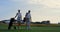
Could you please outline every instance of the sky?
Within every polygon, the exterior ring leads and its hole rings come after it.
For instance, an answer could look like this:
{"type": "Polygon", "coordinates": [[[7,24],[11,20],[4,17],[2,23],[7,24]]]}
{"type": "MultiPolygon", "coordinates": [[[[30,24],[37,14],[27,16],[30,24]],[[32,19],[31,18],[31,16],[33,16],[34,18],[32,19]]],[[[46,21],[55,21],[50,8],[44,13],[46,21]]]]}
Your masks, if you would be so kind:
{"type": "Polygon", "coordinates": [[[22,17],[24,17],[27,11],[30,10],[31,10],[31,14],[32,20],[33,22],[37,21],[41,21],[39,22],[46,20],[50,20],[52,24],[53,23],[57,23],[60,22],[60,0],[0,0],[0,20],[10,19],[11,17],[15,17],[16,14],[18,9],[20,9],[22,14],[22,17]]]}

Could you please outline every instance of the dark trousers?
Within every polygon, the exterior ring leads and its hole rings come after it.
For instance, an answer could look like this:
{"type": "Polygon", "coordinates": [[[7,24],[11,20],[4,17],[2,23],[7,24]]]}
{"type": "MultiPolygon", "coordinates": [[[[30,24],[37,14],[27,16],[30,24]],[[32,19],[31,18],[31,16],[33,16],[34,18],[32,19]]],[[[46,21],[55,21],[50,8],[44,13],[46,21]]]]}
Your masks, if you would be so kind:
{"type": "MultiPolygon", "coordinates": [[[[9,29],[11,29],[12,25],[13,27],[13,22],[16,20],[13,18],[11,18],[10,21],[8,28],[9,29]]],[[[15,25],[14,28],[15,29],[16,29],[15,25]]]]}
{"type": "Polygon", "coordinates": [[[14,26],[13,25],[11,22],[8,27],[8,29],[11,29],[12,25],[14,27],[15,30],[17,28],[14,26]]]}

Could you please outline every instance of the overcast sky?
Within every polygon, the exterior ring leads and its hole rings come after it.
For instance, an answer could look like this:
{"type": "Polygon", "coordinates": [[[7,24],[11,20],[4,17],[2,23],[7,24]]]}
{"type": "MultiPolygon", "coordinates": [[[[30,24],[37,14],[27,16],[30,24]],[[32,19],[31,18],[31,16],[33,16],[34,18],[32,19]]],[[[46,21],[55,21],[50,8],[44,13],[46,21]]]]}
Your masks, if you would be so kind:
{"type": "Polygon", "coordinates": [[[60,0],[0,0],[0,20],[9,19],[12,17],[14,17],[17,12],[18,8],[19,10],[20,8],[23,18],[25,14],[28,10],[31,10],[32,21],[35,21],[33,22],[37,21],[50,20],[52,24],[53,23],[57,23],[60,22],[60,0]]]}

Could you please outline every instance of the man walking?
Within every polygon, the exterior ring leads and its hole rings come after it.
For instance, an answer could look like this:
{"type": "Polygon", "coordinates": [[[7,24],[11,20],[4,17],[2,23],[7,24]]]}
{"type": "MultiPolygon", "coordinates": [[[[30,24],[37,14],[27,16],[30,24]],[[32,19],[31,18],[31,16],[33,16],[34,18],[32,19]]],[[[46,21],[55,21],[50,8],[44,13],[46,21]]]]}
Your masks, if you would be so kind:
{"type": "MultiPolygon", "coordinates": [[[[11,29],[12,25],[13,27],[13,22],[15,22],[15,19],[13,18],[11,18],[10,21],[8,28],[9,29],[11,29]]],[[[14,28],[15,29],[16,29],[15,25],[14,28]]]]}
{"type": "Polygon", "coordinates": [[[27,29],[31,29],[30,28],[31,17],[30,10],[26,13],[25,18],[26,16],[26,23],[27,29]]]}
{"type": "Polygon", "coordinates": [[[22,16],[19,9],[18,12],[15,17],[16,18],[17,17],[18,28],[19,30],[19,26],[21,25],[22,18],[22,16]]]}

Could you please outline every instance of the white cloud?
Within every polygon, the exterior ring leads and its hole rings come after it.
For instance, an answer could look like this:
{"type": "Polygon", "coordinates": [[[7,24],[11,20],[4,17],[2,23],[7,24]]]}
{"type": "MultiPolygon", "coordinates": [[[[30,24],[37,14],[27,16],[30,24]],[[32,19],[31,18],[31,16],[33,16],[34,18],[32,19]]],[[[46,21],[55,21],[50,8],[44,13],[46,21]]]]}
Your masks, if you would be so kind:
{"type": "Polygon", "coordinates": [[[60,0],[9,0],[11,1],[19,3],[22,3],[20,2],[30,5],[42,5],[46,7],[53,8],[60,8],[60,0]]]}
{"type": "Polygon", "coordinates": [[[40,5],[41,4],[49,7],[50,8],[60,8],[60,0],[30,0],[29,3],[32,4],[40,5]]]}

